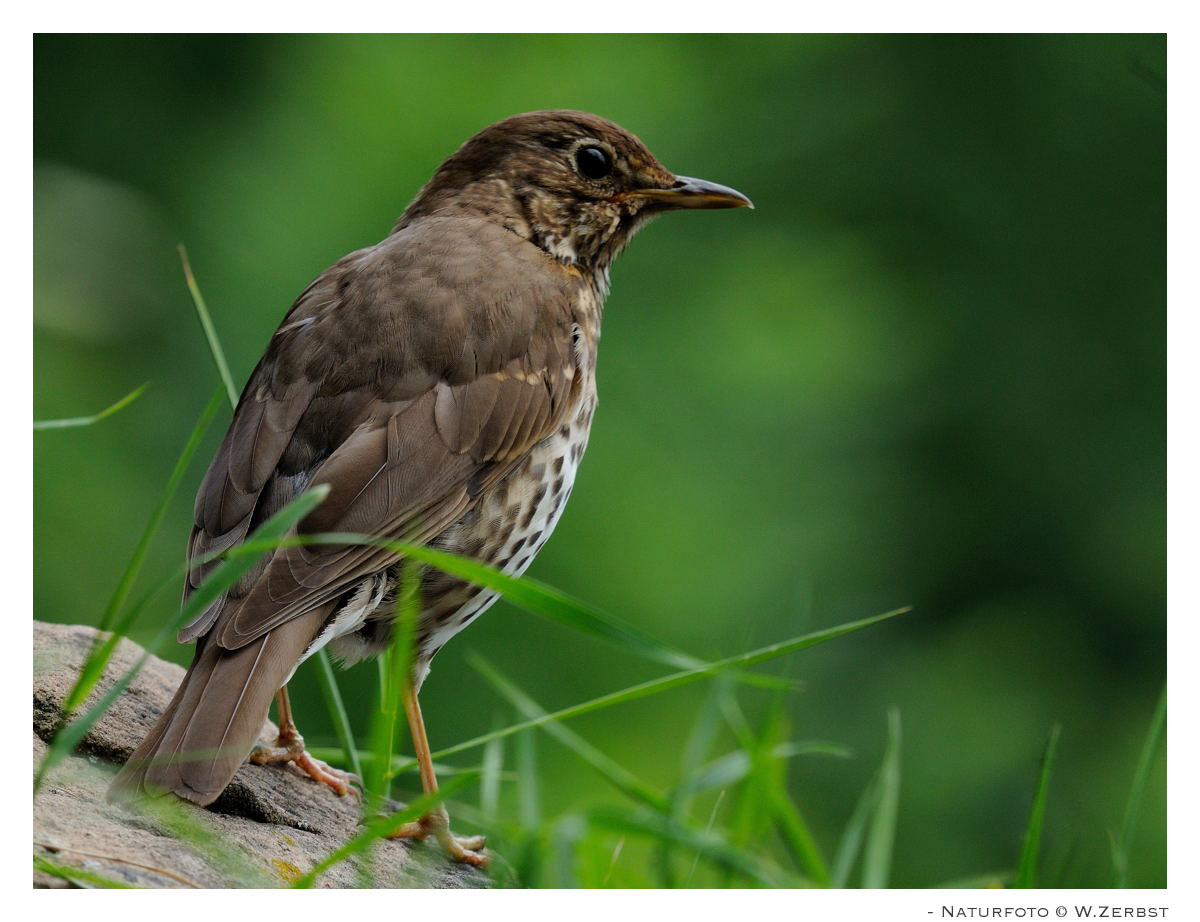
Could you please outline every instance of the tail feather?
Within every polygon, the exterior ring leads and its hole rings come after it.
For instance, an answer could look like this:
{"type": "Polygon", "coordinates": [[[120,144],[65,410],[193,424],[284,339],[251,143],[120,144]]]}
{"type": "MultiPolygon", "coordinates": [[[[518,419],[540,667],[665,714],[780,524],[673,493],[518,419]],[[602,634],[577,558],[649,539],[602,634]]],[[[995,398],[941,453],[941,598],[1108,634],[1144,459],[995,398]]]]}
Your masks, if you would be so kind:
{"type": "Polygon", "coordinates": [[[275,693],[285,684],[330,612],[328,605],[289,621],[236,651],[221,648],[210,635],[200,641],[193,663],[160,720],[117,775],[108,792],[109,801],[126,801],[169,792],[201,805],[208,805],[220,795],[248,754],[261,731],[275,693]]]}

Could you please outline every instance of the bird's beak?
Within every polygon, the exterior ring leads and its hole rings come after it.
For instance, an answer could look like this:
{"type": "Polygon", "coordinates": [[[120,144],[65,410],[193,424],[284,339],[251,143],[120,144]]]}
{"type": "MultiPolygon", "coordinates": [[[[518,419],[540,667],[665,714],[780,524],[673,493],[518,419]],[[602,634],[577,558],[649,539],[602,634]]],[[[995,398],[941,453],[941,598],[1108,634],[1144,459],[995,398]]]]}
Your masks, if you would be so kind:
{"type": "Polygon", "coordinates": [[[685,208],[708,209],[754,207],[752,202],[741,193],[729,187],[701,179],[679,176],[671,186],[664,188],[653,188],[636,190],[632,195],[652,202],[659,203],[668,208],[685,208]]]}

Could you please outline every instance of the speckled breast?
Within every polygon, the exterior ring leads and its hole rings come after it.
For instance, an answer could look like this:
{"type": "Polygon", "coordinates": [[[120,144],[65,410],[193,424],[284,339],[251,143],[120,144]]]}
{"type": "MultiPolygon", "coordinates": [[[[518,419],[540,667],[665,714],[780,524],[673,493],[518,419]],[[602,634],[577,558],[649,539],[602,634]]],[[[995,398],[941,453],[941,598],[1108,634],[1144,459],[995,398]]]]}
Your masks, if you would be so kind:
{"type": "MultiPolygon", "coordinates": [[[[569,422],[535,446],[524,460],[486,495],[467,516],[433,542],[435,546],[491,563],[507,574],[517,576],[525,572],[554,529],[568,500],[587,441],[596,401],[594,387],[589,387],[581,397],[578,409],[569,422]]],[[[421,584],[425,604],[418,630],[419,659],[431,658],[449,639],[473,621],[497,600],[499,595],[431,569],[421,584]]]]}
{"type": "MultiPolygon", "coordinates": [[[[556,526],[569,497],[587,441],[596,402],[594,379],[590,373],[576,410],[568,422],[532,448],[527,456],[460,520],[430,542],[431,546],[493,564],[509,575],[519,576],[527,569],[556,526]]],[[[365,580],[348,596],[323,633],[333,655],[347,665],[383,651],[390,642],[398,567],[365,580]]],[[[422,609],[417,630],[416,670],[418,683],[424,679],[430,660],[445,643],[490,607],[500,596],[429,566],[423,574],[421,588],[422,609]]],[[[319,640],[306,653],[306,657],[322,644],[319,640]]]]}

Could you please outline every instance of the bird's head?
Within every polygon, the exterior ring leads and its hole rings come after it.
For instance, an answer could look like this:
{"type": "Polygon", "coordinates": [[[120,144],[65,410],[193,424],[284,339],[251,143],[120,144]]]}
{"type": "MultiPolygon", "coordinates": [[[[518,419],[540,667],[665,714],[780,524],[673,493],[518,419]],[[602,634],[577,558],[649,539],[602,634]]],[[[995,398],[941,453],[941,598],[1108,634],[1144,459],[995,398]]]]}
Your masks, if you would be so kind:
{"type": "Polygon", "coordinates": [[[702,180],[677,176],[662,166],[638,138],[612,122],[591,114],[566,109],[513,115],[479,132],[443,163],[399,221],[398,229],[425,215],[465,213],[488,217],[526,238],[559,261],[606,274],[608,266],[640,226],[655,215],[674,209],[754,207],[744,195],[730,188],[702,180]]]}

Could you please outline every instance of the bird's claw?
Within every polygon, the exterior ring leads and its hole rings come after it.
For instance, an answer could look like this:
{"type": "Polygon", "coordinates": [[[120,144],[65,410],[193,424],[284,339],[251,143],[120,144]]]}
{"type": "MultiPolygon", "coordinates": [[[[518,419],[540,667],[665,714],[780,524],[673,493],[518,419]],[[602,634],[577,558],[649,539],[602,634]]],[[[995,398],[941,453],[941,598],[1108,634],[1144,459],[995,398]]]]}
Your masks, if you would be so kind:
{"type": "Polygon", "coordinates": [[[354,800],[362,801],[362,780],[358,775],[335,768],[320,760],[316,759],[307,752],[303,739],[297,734],[284,738],[282,733],[275,746],[256,745],[250,755],[250,762],[262,765],[289,762],[310,778],[329,787],[340,796],[351,796],[354,800]]]}
{"type": "Polygon", "coordinates": [[[489,859],[484,849],[486,839],[483,835],[463,837],[454,835],[449,829],[449,818],[444,806],[439,806],[430,813],[417,820],[405,824],[395,831],[388,834],[387,838],[410,838],[421,840],[433,835],[451,858],[478,867],[485,867],[489,859]]]}

